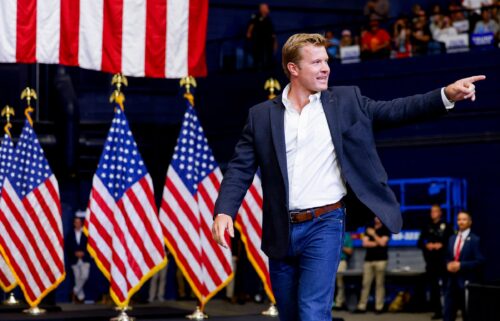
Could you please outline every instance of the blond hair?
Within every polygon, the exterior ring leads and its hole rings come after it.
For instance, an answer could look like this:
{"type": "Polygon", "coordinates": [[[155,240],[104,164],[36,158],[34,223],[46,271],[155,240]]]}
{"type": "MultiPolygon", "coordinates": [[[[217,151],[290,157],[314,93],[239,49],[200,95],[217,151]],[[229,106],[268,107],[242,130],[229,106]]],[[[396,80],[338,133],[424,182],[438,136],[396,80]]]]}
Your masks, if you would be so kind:
{"type": "Polygon", "coordinates": [[[295,64],[298,64],[302,57],[301,56],[300,49],[306,45],[311,44],[315,46],[319,46],[326,47],[328,41],[322,35],[318,34],[311,34],[302,33],[296,34],[288,38],[282,49],[282,66],[287,77],[290,79],[290,73],[286,65],[291,62],[295,64]]]}

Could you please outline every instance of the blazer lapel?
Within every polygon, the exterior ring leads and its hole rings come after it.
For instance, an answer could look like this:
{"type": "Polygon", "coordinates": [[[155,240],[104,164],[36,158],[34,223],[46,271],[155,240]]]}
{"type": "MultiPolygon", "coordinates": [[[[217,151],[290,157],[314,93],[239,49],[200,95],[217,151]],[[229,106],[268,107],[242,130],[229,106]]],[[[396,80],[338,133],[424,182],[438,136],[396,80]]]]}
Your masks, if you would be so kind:
{"type": "Polygon", "coordinates": [[[321,94],[321,100],[327,121],[330,131],[332,137],[332,141],[334,146],[336,155],[340,160],[343,156],[343,152],[341,135],[340,122],[340,109],[338,108],[338,104],[337,99],[333,93],[329,91],[323,91],[321,94]]]}
{"type": "Polygon", "coordinates": [[[270,110],[270,114],[271,130],[272,138],[278,162],[284,182],[286,191],[287,205],[288,205],[289,186],[286,156],[285,134],[284,127],[284,118],[285,108],[281,100],[281,94],[273,100],[275,105],[270,110]]]}

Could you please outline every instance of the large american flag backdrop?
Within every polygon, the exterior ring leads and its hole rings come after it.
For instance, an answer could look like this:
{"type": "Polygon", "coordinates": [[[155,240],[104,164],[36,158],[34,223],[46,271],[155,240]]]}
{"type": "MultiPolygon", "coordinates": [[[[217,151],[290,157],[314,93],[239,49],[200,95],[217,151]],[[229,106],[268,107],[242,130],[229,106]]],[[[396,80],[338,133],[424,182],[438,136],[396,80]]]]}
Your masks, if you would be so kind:
{"type": "Polygon", "coordinates": [[[208,0],[0,0],[0,62],[15,63],[54,63],[133,76],[179,78],[191,75],[197,77],[206,76],[205,49],[207,20],[208,12],[208,0]]]}
{"type": "Polygon", "coordinates": [[[166,265],[166,258],[163,243],[163,237],[155,203],[152,181],[139,152],[123,110],[117,106],[115,113],[94,178],[90,197],[84,231],[88,237],[88,249],[100,269],[110,282],[110,294],[116,304],[121,307],[127,306],[131,297],[142,285],[149,278],[166,265]]]}
{"type": "Polygon", "coordinates": [[[51,170],[31,124],[26,120],[14,153],[10,172],[4,181],[0,203],[0,243],[9,264],[24,293],[26,299],[30,306],[36,306],[47,293],[56,288],[65,277],[60,199],[57,180],[51,170]]]}
{"type": "Polygon", "coordinates": [[[199,300],[203,305],[232,279],[233,275],[231,264],[231,250],[220,247],[212,238],[211,229],[213,221],[213,212],[222,176],[220,169],[215,161],[194,108],[189,103],[186,111],[171,163],[167,171],[166,180],[160,210],[160,220],[163,227],[166,244],[199,300]]]}
{"type": "MultiPolygon", "coordinates": [[[[6,133],[3,138],[2,143],[0,146],[0,196],[4,180],[6,176],[10,171],[11,166],[13,159],[14,149],[14,145],[10,136],[6,133]]],[[[9,265],[5,260],[5,250],[0,246],[0,287],[6,292],[11,291],[16,285],[16,281],[14,276],[9,265]]]]}
{"type": "Polygon", "coordinates": [[[252,265],[263,282],[266,293],[272,303],[276,303],[272,290],[269,271],[269,261],[267,255],[261,250],[262,236],[262,224],[263,212],[262,207],[263,205],[261,181],[259,176],[255,175],[254,179],[242,202],[236,218],[235,227],[240,231],[242,242],[244,243],[248,258],[252,265]]]}

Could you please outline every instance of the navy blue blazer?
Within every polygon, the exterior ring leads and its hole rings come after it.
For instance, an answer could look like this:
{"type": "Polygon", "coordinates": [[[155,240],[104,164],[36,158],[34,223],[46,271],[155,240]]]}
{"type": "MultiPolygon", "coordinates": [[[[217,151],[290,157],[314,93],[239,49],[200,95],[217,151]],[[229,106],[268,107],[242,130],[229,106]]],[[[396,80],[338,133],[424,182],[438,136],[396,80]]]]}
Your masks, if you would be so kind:
{"type": "MultiPolygon", "coordinates": [[[[373,132],[373,125],[394,124],[428,118],[447,113],[439,89],[423,94],[386,101],[375,101],[361,95],[359,88],[353,86],[329,87],[320,94],[342,176],[348,185],[348,191],[355,196],[356,202],[360,202],[381,219],[387,228],[394,233],[400,232],[402,221],[399,205],[394,194],[387,184],[387,175],[377,154],[373,132]]],[[[257,169],[260,168],[263,191],[263,222],[262,249],[270,258],[283,258],[287,253],[289,237],[288,190],[287,164],[285,143],[284,122],[284,108],[281,95],[274,99],[263,102],[251,108],[240,139],[235,148],[235,152],[224,175],[214,212],[231,215],[234,219],[257,169]]]]}
{"type": "MultiPolygon", "coordinates": [[[[464,289],[466,281],[471,282],[475,282],[479,281],[479,272],[484,261],[484,258],[480,250],[480,238],[471,232],[465,240],[459,257],[460,269],[457,273],[450,274],[456,278],[454,280],[450,278],[449,282],[457,281],[460,287],[464,289]]],[[[454,260],[454,245],[458,235],[452,235],[449,239],[447,253],[447,262],[450,262],[454,260]]]]}

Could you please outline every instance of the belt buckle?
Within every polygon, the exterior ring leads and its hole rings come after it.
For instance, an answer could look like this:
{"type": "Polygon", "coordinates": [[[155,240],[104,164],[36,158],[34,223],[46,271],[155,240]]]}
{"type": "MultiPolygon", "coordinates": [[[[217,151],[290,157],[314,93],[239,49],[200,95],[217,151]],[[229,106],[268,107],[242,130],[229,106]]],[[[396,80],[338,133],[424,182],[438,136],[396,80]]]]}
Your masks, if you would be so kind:
{"type": "Polygon", "coordinates": [[[289,212],[290,220],[290,221],[292,224],[299,223],[299,222],[295,220],[295,215],[296,215],[300,213],[300,211],[291,211],[289,212]]]}

